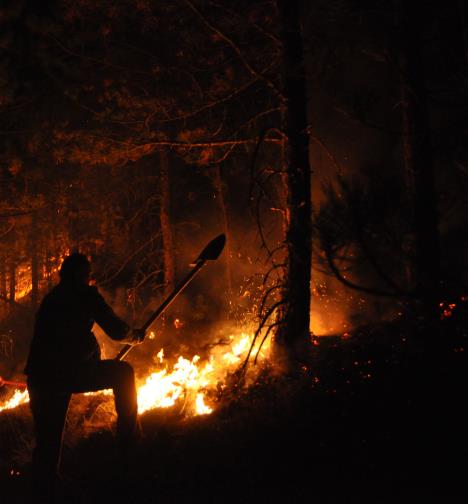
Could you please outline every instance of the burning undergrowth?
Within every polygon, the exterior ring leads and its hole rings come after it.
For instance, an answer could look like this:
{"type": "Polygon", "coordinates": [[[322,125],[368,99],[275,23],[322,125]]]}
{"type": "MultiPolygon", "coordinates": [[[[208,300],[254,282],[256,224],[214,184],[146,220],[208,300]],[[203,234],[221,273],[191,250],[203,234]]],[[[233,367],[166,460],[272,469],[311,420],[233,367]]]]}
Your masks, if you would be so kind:
{"type": "MultiPolygon", "coordinates": [[[[405,319],[362,326],[353,330],[349,337],[326,337],[317,339],[313,364],[298,377],[273,374],[266,354],[256,367],[249,367],[248,387],[231,387],[244,354],[243,331],[229,331],[234,338],[229,345],[222,334],[207,348],[168,350],[162,361],[151,366],[149,362],[163,358],[157,351],[143,358],[144,344],[131,357],[144,388],[147,377],[165,371],[161,379],[171,377],[176,391],[169,395],[174,401],[173,406],[158,406],[140,413],[145,442],[138,452],[138,461],[125,482],[134,502],[157,498],[159,502],[217,502],[220,497],[227,502],[274,501],[280,491],[297,492],[290,501],[302,501],[322,484],[327,493],[340,481],[348,493],[354,491],[359,483],[372,491],[400,483],[418,467],[421,481],[426,481],[425,446],[433,451],[433,443],[427,443],[429,433],[433,437],[434,401],[442,400],[443,416],[453,429],[454,420],[461,427],[467,416],[461,416],[459,399],[466,368],[466,303],[459,303],[449,317],[442,318],[436,368],[421,358],[421,346],[431,329],[405,319]],[[204,366],[211,361],[215,364],[219,358],[225,371],[205,386],[191,388],[192,381],[202,383],[204,366]],[[186,358],[189,379],[178,396],[181,380],[177,366],[180,357],[186,358]],[[196,414],[196,395],[202,391],[205,405],[213,410],[210,414],[196,414]],[[435,369],[446,369],[445,375],[435,374],[435,369]],[[235,362],[226,365],[226,354],[235,362]],[[233,497],[224,499],[228,488],[233,497]],[[303,454],[313,454],[305,463],[303,454]]],[[[62,469],[68,480],[63,487],[63,502],[102,502],[109,493],[109,484],[116,485],[113,434],[115,415],[111,396],[100,394],[86,395],[78,394],[73,397],[67,420],[62,469]]],[[[0,413],[1,472],[11,494],[25,481],[32,443],[32,429],[28,406],[24,405],[0,413]]],[[[458,435],[449,440],[456,447],[460,442],[458,435]]]]}
{"type": "MultiPolygon", "coordinates": [[[[197,354],[187,346],[182,344],[178,347],[178,351],[172,348],[167,356],[163,346],[157,351],[149,352],[141,349],[133,363],[136,370],[139,408],[140,414],[158,408],[176,408],[182,416],[187,417],[211,413],[227,388],[238,380],[236,373],[246,357],[252,342],[251,332],[239,330],[237,332],[225,331],[215,343],[204,345],[197,354]]],[[[268,369],[268,346],[264,346],[260,352],[257,366],[249,369],[243,380],[243,385],[248,386],[262,370],[268,369]]],[[[9,397],[4,398],[0,406],[0,411],[13,409],[28,401],[27,391],[18,387],[9,397]]],[[[112,408],[108,408],[107,403],[112,404],[110,391],[87,394],[99,398],[101,402],[98,413],[105,411],[107,416],[114,415],[112,408]]],[[[154,333],[149,333],[150,342],[154,337],[154,333]]],[[[153,343],[153,349],[158,347],[153,343]]]]}
{"type": "MultiPolygon", "coordinates": [[[[237,372],[244,361],[252,341],[252,331],[224,330],[218,333],[218,340],[199,348],[197,353],[184,344],[165,352],[164,346],[157,351],[149,352],[140,347],[130,359],[136,371],[139,411],[143,426],[149,421],[153,428],[170,424],[172,427],[194,421],[196,417],[209,416],[231,399],[239,379],[237,372]]],[[[23,468],[28,466],[33,444],[32,419],[29,411],[27,391],[23,388],[18,388],[0,398],[1,436],[6,438],[1,440],[3,454],[1,462],[2,472],[11,468],[23,468]]],[[[102,392],[74,395],[68,412],[64,443],[64,453],[71,452],[82,440],[96,436],[113,436],[116,416],[111,390],[102,392]]],[[[249,367],[241,384],[247,390],[261,375],[269,372],[268,345],[260,353],[256,366],[249,367]]],[[[157,343],[151,340],[154,334],[150,333],[149,348],[157,349],[157,343]]]]}

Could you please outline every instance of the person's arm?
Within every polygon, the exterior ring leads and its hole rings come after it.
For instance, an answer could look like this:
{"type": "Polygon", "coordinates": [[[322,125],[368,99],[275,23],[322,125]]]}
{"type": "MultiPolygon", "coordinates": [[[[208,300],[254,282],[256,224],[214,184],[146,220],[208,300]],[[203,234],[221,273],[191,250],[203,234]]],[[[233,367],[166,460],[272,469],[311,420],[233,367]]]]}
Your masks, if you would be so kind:
{"type": "Polygon", "coordinates": [[[111,307],[106,302],[102,296],[95,287],[92,287],[92,298],[93,314],[95,321],[111,339],[120,341],[125,340],[129,337],[130,329],[127,323],[117,316],[111,307]]]}
{"type": "Polygon", "coordinates": [[[138,329],[132,329],[119,317],[115,313],[111,307],[106,302],[102,296],[95,287],[92,287],[93,296],[94,318],[96,322],[106,333],[110,337],[115,340],[136,344],[141,343],[145,337],[145,331],[138,329]]]}

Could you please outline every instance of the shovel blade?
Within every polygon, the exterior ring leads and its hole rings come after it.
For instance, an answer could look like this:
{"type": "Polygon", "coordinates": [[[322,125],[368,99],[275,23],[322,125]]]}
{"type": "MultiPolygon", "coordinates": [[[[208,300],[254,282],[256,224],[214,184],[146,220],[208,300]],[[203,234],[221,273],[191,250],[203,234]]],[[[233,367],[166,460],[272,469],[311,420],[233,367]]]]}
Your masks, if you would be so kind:
{"type": "Polygon", "coordinates": [[[200,254],[199,256],[193,264],[195,264],[211,260],[215,260],[219,257],[223,250],[225,245],[226,239],[225,234],[221,234],[215,238],[211,241],[207,245],[200,254]]]}

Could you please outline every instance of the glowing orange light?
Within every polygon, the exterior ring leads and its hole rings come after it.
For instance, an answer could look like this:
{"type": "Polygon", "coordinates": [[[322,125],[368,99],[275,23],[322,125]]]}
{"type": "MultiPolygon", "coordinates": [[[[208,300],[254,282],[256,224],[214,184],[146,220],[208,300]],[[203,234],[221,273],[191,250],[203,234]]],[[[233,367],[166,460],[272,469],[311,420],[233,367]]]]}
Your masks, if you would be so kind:
{"type": "MultiPolygon", "coordinates": [[[[181,402],[185,415],[204,415],[212,413],[213,407],[206,402],[207,393],[211,390],[216,390],[223,385],[229,374],[235,371],[245,358],[252,342],[252,334],[241,332],[230,337],[229,347],[226,351],[226,346],[213,347],[211,353],[207,359],[203,360],[197,355],[190,357],[178,356],[174,364],[165,361],[163,347],[153,358],[159,369],[151,373],[139,383],[137,389],[139,410],[140,414],[146,411],[157,408],[169,408],[181,402]]],[[[21,390],[17,389],[11,398],[0,405],[0,411],[12,409],[29,401],[27,390],[21,390]]],[[[268,358],[269,350],[269,341],[267,341],[259,354],[259,363],[268,358]]],[[[112,394],[111,389],[99,392],[92,392],[85,395],[94,395],[99,394],[106,396],[112,394]]],[[[257,353],[254,348],[253,356],[257,353]]]]}
{"type": "Polygon", "coordinates": [[[175,319],[173,324],[176,329],[179,329],[183,327],[184,325],[184,323],[179,319],[177,318],[175,319]]]}

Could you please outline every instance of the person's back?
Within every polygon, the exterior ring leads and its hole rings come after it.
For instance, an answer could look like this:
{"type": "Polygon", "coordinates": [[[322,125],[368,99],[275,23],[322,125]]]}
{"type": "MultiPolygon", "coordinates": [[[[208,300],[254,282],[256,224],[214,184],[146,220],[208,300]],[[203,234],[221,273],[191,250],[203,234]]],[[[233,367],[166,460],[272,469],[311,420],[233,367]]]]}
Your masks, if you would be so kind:
{"type": "Polygon", "coordinates": [[[92,287],[60,283],[44,298],[37,313],[33,339],[30,352],[25,370],[26,375],[34,377],[59,375],[71,372],[84,361],[99,358],[99,346],[91,331],[94,320],[93,319],[89,291],[92,287]]]}
{"type": "Polygon", "coordinates": [[[95,287],[77,283],[62,281],[52,289],[44,298],[37,313],[33,338],[25,372],[29,377],[59,377],[63,375],[71,375],[83,364],[100,359],[100,347],[92,331],[93,323],[97,322],[101,327],[112,339],[123,340],[129,333],[129,326],[117,317],[104,300],[95,287]]]}

